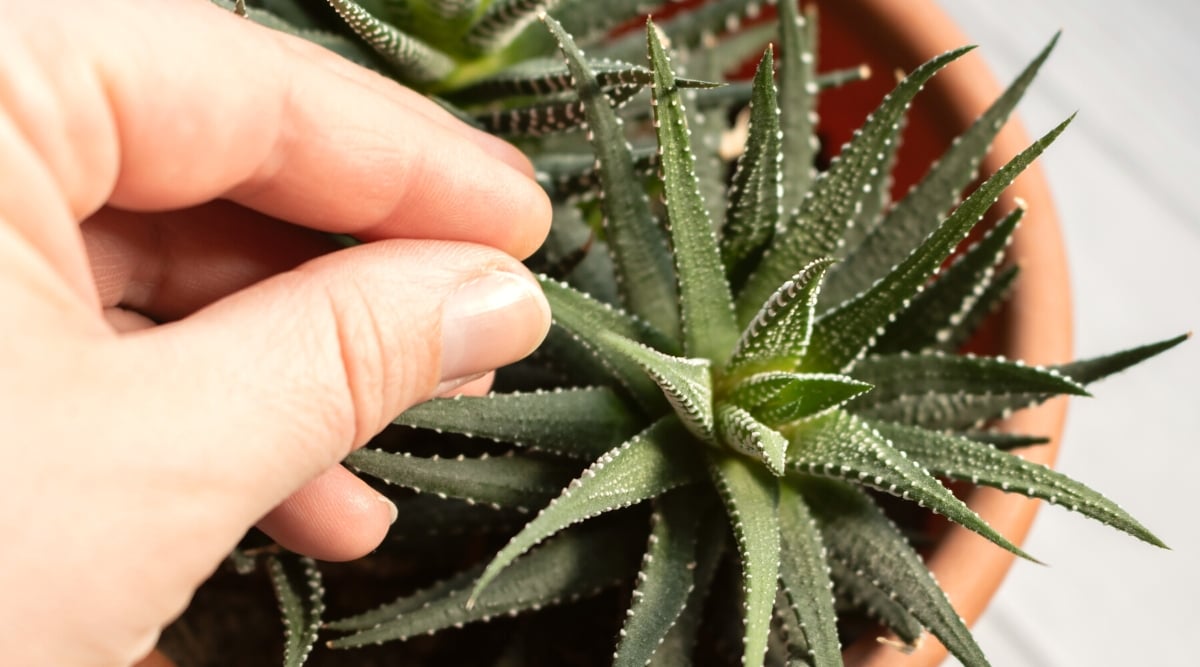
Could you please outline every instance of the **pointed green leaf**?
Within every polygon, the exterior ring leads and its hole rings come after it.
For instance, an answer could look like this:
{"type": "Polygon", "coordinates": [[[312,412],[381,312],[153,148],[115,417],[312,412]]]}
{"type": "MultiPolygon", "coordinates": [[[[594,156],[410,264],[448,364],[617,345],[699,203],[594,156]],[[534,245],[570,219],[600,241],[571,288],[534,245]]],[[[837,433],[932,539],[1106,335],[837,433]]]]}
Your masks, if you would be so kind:
{"type": "MultiPolygon", "coordinates": [[[[961,430],[982,428],[989,420],[1006,416],[1016,410],[1036,405],[1056,395],[1049,393],[1000,393],[972,395],[959,393],[926,397],[916,396],[892,401],[885,411],[880,405],[862,413],[872,419],[904,423],[934,430],[961,430]]],[[[1170,339],[1103,356],[1051,367],[1047,369],[1067,379],[1087,383],[1102,379],[1171,348],[1189,338],[1190,333],[1170,339]]]]}
{"type": "Polygon", "coordinates": [[[847,376],[823,374],[764,373],[750,378],[738,387],[730,398],[735,402],[755,403],[746,407],[756,418],[771,427],[780,427],[798,420],[813,417],[825,411],[838,407],[872,389],[872,385],[847,376]]]}
{"type": "Polygon", "coordinates": [[[791,483],[783,483],[780,491],[779,518],[782,541],[780,583],[789,605],[788,610],[801,631],[810,662],[813,667],[842,666],[831,580],[826,550],[816,523],[802,497],[791,483]]]}
{"type": "MultiPolygon", "coordinates": [[[[728,165],[722,153],[730,127],[726,112],[714,109],[706,110],[699,109],[697,102],[698,90],[684,88],[681,77],[676,76],[676,84],[681,90],[687,127],[689,131],[689,142],[693,150],[696,189],[707,212],[714,234],[718,231],[727,205],[726,194],[729,180],[728,165]]],[[[702,59],[693,58],[693,65],[702,59]]],[[[652,105],[651,116],[656,111],[652,105]]],[[[661,184],[661,179],[654,184],[661,184]]]]}
{"type": "Polygon", "coordinates": [[[476,584],[471,598],[477,599],[495,578],[518,557],[543,540],[567,527],[599,515],[636,504],[702,478],[703,471],[698,468],[696,450],[699,446],[676,419],[669,417],[660,420],[633,439],[605,454],[571,483],[493,558],[476,584]]]}
{"type": "MultiPolygon", "coordinates": [[[[741,26],[742,20],[761,9],[761,0],[711,0],[676,13],[661,23],[659,29],[674,50],[681,52],[690,52],[709,44],[716,44],[716,34],[736,32],[741,26]]],[[[633,61],[644,52],[645,42],[636,32],[632,31],[621,36],[607,39],[597,47],[605,56],[623,60],[633,61]]],[[[643,3],[642,10],[638,14],[644,15],[662,2],[643,3]]]]}
{"type": "Polygon", "coordinates": [[[321,625],[321,616],[325,609],[322,579],[316,564],[311,558],[290,554],[269,557],[267,561],[268,570],[283,619],[284,631],[284,658],[283,663],[285,667],[299,667],[304,664],[316,641],[321,625]]]}
{"type": "Polygon", "coordinates": [[[546,11],[552,11],[560,0],[492,0],[483,15],[473,23],[463,40],[466,45],[478,53],[488,53],[500,50],[509,44],[530,24],[546,11]]]}
{"type": "Polygon", "coordinates": [[[598,355],[563,326],[552,326],[540,346],[527,358],[500,370],[496,379],[497,387],[530,391],[546,387],[578,385],[583,386],[619,386],[620,380],[598,355]]]}
{"type": "Polygon", "coordinates": [[[992,430],[976,430],[961,432],[962,436],[975,441],[986,444],[997,449],[1006,451],[1023,447],[1045,444],[1050,443],[1050,437],[1016,434],[992,430]]]}
{"type": "Polygon", "coordinates": [[[901,604],[939,639],[943,645],[967,667],[981,667],[989,664],[964,623],[920,559],[893,524],[866,495],[842,483],[806,478],[801,487],[804,497],[818,522],[832,560],[870,579],[872,584],[901,604]]]}
{"type": "Polygon", "coordinates": [[[1005,189],[1071,122],[1069,118],[1014,158],[981,185],[917,248],[894,270],[868,290],[821,316],[815,326],[805,367],[810,370],[844,371],[853,366],[885,330],[891,318],[914,296],[1005,189]]]}
{"type": "Polygon", "coordinates": [[[674,340],[680,340],[678,293],[666,235],[652,214],[648,198],[644,189],[628,187],[630,183],[637,183],[631,148],[621,128],[621,123],[573,40],[553,18],[545,17],[544,22],[557,41],[566,61],[587,118],[590,140],[598,161],[606,235],[617,271],[617,279],[624,303],[631,312],[645,319],[674,340]]]}
{"type": "Polygon", "coordinates": [[[399,77],[406,81],[421,84],[434,82],[449,75],[455,67],[453,59],[448,55],[412,36],[375,17],[353,0],[327,0],[330,4],[354,31],[376,51],[396,72],[399,77]]]}
{"type": "Polygon", "coordinates": [[[407,552],[414,551],[413,545],[430,545],[436,552],[445,549],[444,538],[469,535],[510,534],[527,520],[527,516],[514,509],[498,509],[487,506],[475,505],[460,499],[443,499],[431,494],[416,494],[407,498],[393,499],[398,509],[398,515],[387,534],[387,542],[398,544],[407,552]]]}
{"type": "MultiPolygon", "coordinates": [[[[907,118],[902,116],[898,122],[898,130],[893,141],[885,146],[882,152],[881,163],[868,177],[862,187],[863,191],[861,205],[857,207],[852,218],[847,224],[836,256],[843,260],[853,249],[858,247],[868,235],[882,223],[884,213],[892,203],[893,176],[905,134],[907,118]]],[[[822,311],[840,302],[833,296],[823,296],[817,308],[822,311]]]]}
{"type": "MultiPolygon", "coordinates": [[[[644,15],[658,3],[645,0],[606,0],[602,3],[591,0],[562,0],[557,9],[552,12],[555,18],[560,21],[565,31],[584,44],[595,37],[601,40],[609,38],[609,32],[624,23],[644,15]]],[[[637,56],[641,53],[635,48],[632,56],[637,56]]]]}
{"type": "Polygon", "coordinates": [[[890,595],[890,590],[880,589],[866,574],[860,574],[839,560],[831,559],[829,564],[831,574],[835,587],[835,593],[839,601],[848,602],[853,608],[862,610],[894,633],[907,647],[914,648],[919,644],[924,629],[920,622],[901,604],[890,595]]]}
{"type": "Polygon", "coordinates": [[[946,150],[918,184],[889,212],[887,218],[841,266],[832,273],[823,303],[836,304],[868,288],[904,258],[904,254],[934,230],[976,175],[978,168],[992,141],[1030,84],[1057,41],[1057,34],[1035,59],[977,121],[946,150]]]}
{"type": "Polygon", "coordinates": [[[782,476],[785,472],[785,460],[788,443],[787,439],[777,431],[758,421],[750,412],[731,404],[723,404],[717,408],[717,434],[721,442],[729,447],[764,463],[775,476],[782,476]]]}
{"type": "Polygon", "coordinates": [[[784,364],[779,370],[794,370],[806,354],[815,320],[814,310],[822,279],[833,260],[822,258],[811,262],[782,284],[761,307],[738,341],[728,366],[728,372],[734,372],[743,367],[757,367],[765,362],[773,365],[784,364]]]}
{"type": "Polygon", "coordinates": [[[937,352],[912,355],[906,353],[868,357],[859,362],[854,371],[854,378],[876,385],[873,391],[857,399],[849,408],[852,412],[866,416],[882,417],[906,423],[920,423],[922,410],[938,410],[956,397],[1030,393],[1088,395],[1083,387],[1052,368],[1043,368],[1001,358],[951,355],[937,352]]]}
{"type": "Polygon", "coordinates": [[[417,457],[407,453],[393,453],[371,448],[364,448],[349,454],[343,463],[358,472],[370,475],[387,483],[443,497],[450,497],[501,507],[524,509],[542,507],[560,491],[578,472],[578,466],[562,462],[518,456],[463,458],[417,457]]]}
{"type": "Polygon", "coordinates": [[[873,352],[879,354],[938,349],[954,338],[959,328],[993,281],[996,266],[1001,259],[1024,212],[1024,207],[1019,207],[994,226],[981,240],[970,247],[930,285],[912,299],[908,307],[901,311],[874,347],[873,352]]]}
{"type": "MultiPolygon", "coordinates": [[[[351,632],[367,630],[402,618],[432,604],[438,604],[445,598],[460,595],[464,589],[468,589],[482,571],[484,566],[480,565],[457,573],[395,600],[358,614],[326,623],[328,629],[341,632],[351,632]]],[[[567,532],[558,539],[569,540],[578,537],[574,532],[567,532]]],[[[553,548],[553,541],[546,544],[548,550],[553,548]]]]}
{"type": "MultiPolygon", "coordinates": [[[[577,100],[567,99],[541,102],[526,106],[492,110],[473,116],[474,121],[491,133],[511,137],[538,137],[568,131],[582,126],[585,121],[582,103],[577,100]]],[[[621,92],[630,91],[622,95],[622,99],[628,99],[637,89],[620,89],[621,92]]]]}
{"type": "Polygon", "coordinates": [[[701,525],[693,564],[688,564],[694,571],[694,583],[683,610],[653,655],[648,667],[690,667],[694,650],[704,616],[704,609],[714,578],[727,546],[728,525],[718,506],[705,512],[701,525]]]}
{"type": "Polygon", "coordinates": [[[1043,465],[1034,464],[985,444],[957,436],[929,431],[922,428],[882,422],[867,422],[901,450],[939,476],[969,480],[974,484],[980,484],[1045,500],[1050,503],[1062,506],[1118,529],[1156,546],[1165,547],[1163,543],[1120,507],[1092,489],[1043,465]]]}
{"type": "Polygon", "coordinates": [[[653,99],[656,131],[659,143],[666,201],[678,278],[685,354],[691,357],[705,358],[719,364],[727,358],[737,337],[730,290],[724,274],[711,221],[696,184],[695,161],[690,147],[683,103],[666,55],[652,24],[647,22],[647,35],[651,65],[654,74],[653,99]]]}
{"type": "Polygon", "coordinates": [[[469,577],[459,576],[427,593],[418,593],[419,604],[410,599],[402,599],[371,614],[376,624],[364,627],[362,622],[339,624],[362,627],[360,632],[328,642],[331,648],[351,648],[405,639],[468,623],[558,604],[573,599],[594,594],[628,579],[636,569],[636,555],[641,546],[629,524],[619,523],[597,530],[569,531],[547,542],[544,546],[519,559],[492,581],[488,589],[474,597],[472,606],[467,603],[473,589],[469,577]],[[383,612],[394,611],[389,618],[383,612]]]}
{"type": "MultiPolygon", "coordinates": [[[[850,143],[846,145],[827,171],[814,181],[812,189],[786,228],[779,230],[771,253],[763,258],[739,295],[737,304],[740,321],[747,322],[768,296],[799,267],[819,257],[836,256],[846,227],[865,197],[864,188],[888,161],[886,147],[896,140],[902,114],[912,99],[928,79],[941,68],[970,50],[967,46],[944,54],[922,65],[897,86],[868,118],[850,143]]],[[[785,156],[785,169],[789,159],[785,156]]]]}
{"type": "Polygon", "coordinates": [[[728,204],[720,247],[722,259],[727,269],[734,269],[760,249],[769,239],[782,215],[782,205],[778,194],[781,187],[780,154],[779,136],[780,130],[779,109],[775,94],[772,48],[768,47],[759,64],[754,78],[753,93],[749,102],[750,117],[746,149],[738,159],[736,169],[729,186],[728,204]]]}
{"type": "Polygon", "coordinates": [[[984,287],[982,291],[959,317],[951,320],[950,325],[939,332],[938,342],[932,349],[947,352],[955,352],[961,349],[979,329],[985,319],[997,311],[1008,299],[1020,273],[1020,268],[1016,265],[1010,265],[1000,269],[984,287]]]}
{"type": "MultiPolygon", "coordinates": [[[[368,68],[379,69],[382,64],[376,53],[370,48],[357,39],[323,29],[309,19],[302,9],[271,1],[263,7],[247,7],[245,16],[255,23],[301,38],[319,45],[351,61],[368,68]]],[[[209,0],[215,4],[230,11],[236,11],[236,3],[229,0],[209,0]]]]}
{"type": "MultiPolygon", "coordinates": [[[[511,97],[544,97],[575,91],[571,75],[561,58],[531,58],[453,92],[452,97],[458,104],[479,104],[511,97]]],[[[600,87],[608,92],[617,89],[640,89],[652,83],[652,73],[647,67],[609,59],[587,60],[588,66],[595,76],[600,87]]],[[[680,79],[677,84],[685,88],[718,88],[721,84],[691,79],[680,79]]]]}
{"type": "MultiPolygon", "coordinates": [[[[709,110],[715,108],[727,109],[746,106],[752,98],[753,82],[735,81],[718,88],[696,89],[696,108],[703,110],[709,110]]],[[[820,75],[817,80],[818,89],[824,90],[867,79],[870,75],[870,69],[864,66],[831,71],[820,75]]],[[[761,51],[763,42],[759,41],[756,45],[756,52],[761,51]]],[[[635,110],[630,110],[634,117],[640,117],[639,112],[635,110]]]]}
{"type": "Polygon", "coordinates": [[[781,211],[789,213],[799,208],[816,175],[815,160],[819,146],[815,130],[817,89],[816,80],[816,58],[817,38],[815,17],[800,11],[798,0],[783,0],[778,4],[779,20],[779,37],[782,56],[780,69],[779,104],[782,111],[782,170],[784,187],[781,211]]]}
{"type": "Polygon", "coordinates": [[[753,58],[762,54],[764,46],[776,39],[778,29],[777,22],[773,20],[749,26],[732,34],[724,35],[712,45],[704,44],[702,48],[693,50],[692,53],[700,52],[706,55],[713,78],[725,78],[725,74],[739,69],[753,58]]]}
{"type": "Polygon", "coordinates": [[[561,327],[601,357],[613,372],[613,376],[625,386],[649,413],[655,414],[663,404],[661,392],[655,383],[649,378],[638,364],[619,351],[610,349],[601,331],[644,343],[668,353],[676,351],[677,346],[652,327],[641,321],[577,291],[564,284],[541,276],[539,280],[551,308],[555,324],[561,327]]]}
{"type": "MultiPolygon", "coordinates": [[[[590,201],[599,195],[600,183],[595,157],[590,152],[575,154],[551,154],[534,157],[535,170],[539,182],[555,200],[590,201]]],[[[635,177],[641,182],[657,175],[659,168],[659,157],[656,148],[633,149],[633,154],[635,177]]]]}
{"type": "Polygon", "coordinates": [[[692,489],[688,488],[673,491],[658,499],[648,546],[633,594],[633,602],[627,613],[614,659],[613,667],[645,667],[683,610],[694,587],[698,552],[703,548],[699,543],[702,523],[709,513],[701,510],[711,493],[702,488],[692,489]]]}
{"type": "Polygon", "coordinates": [[[715,442],[713,427],[713,401],[710,362],[705,359],[696,359],[666,355],[642,344],[601,330],[597,335],[605,349],[610,349],[637,363],[660,388],[682,422],[695,436],[709,443],[715,442]]]}
{"type": "Polygon", "coordinates": [[[736,539],[741,559],[743,588],[745,597],[743,666],[760,665],[766,650],[778,580],[781,539],[777,514],[779,483],[760,466],[739,456],[713,455],[710,468],[713,480],[724,502],[736,539]]]}
{"type": "Polygon", "coordinates": [[[788,466],[795,471],[850,481],[913,501],[983,536],[1000,546],[1026,559],[1033,559],[993,529],[925,470],[892,445],[889,441],[861,420],[843,411],[836,411],[831,414],[801,423],[790,429],[791,446],[788,452],[788,466]]]}
{"type": "Polygon", "coordinates": [[[644,424],[610,388],[592,387],[527,393],[491,394],[485,397],[459,396],[447,399],[434,399],[410,408],[394,420],[394,424],[458,433],[472,437],[480,437],[556,453],[565,456],[592,460],[635,434],[644,424]]]}
{"type": "Polygon", "coordinates": [[[1069,363],[1054,367],[1056,371],[1083,384],[1090,384],[1122,371],[1170,349],[1191,338],[1191,332],[1157,342],[1120,351],[1115,353],[1069,363]]]}

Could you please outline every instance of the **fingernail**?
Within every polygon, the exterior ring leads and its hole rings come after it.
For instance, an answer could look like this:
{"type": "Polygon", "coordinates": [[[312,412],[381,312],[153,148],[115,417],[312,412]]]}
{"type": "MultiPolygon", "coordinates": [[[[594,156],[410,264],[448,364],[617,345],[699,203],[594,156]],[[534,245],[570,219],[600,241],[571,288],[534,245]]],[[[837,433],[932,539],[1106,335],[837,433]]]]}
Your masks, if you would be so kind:
{"type": "Polygon", "coordinates": [[[387,505],[390,517],[389,524],[390,525],[394,524],[398,518],[399,513],[398,508],[390,499],[382,495],[378,495],[377,499],[387,505]]]}
{"type": "Polygon", "coordinates": [[[434,396],[449,397],[448,393],[462,386],[486,376],[487,372],[480,372],[468,376],[443,380],[434,390],[434,396]]]}
{"type": "Polygon", "coordinates": [[[549,307],[538,285],[528,278],[512,273],[496,271],[468,281],[451,295],[443,308],[441,378],[446,379],[462,378],[489,371],[522,358],[534,350],[544,337],[550,322],[549,307]]]}

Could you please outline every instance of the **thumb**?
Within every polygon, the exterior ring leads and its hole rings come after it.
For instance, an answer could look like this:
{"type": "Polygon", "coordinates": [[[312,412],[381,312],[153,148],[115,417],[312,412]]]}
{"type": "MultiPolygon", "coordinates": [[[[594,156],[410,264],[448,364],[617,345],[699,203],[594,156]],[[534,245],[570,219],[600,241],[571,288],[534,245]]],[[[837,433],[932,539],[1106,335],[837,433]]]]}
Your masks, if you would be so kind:
{"type": "Polygon", "coordinates": [[[240,515],[247,526],[306,482],[367,441],[407,407],[433,396],[443,383],[480,374],[528,355],[541,341],[550,323],[549,309],[537,283],[520,263],[496,249],[464,243],[395,240],[371,243],[324,256],[229,297],[181,321],[150,330],[137,341],[152,384],[149,401],[162,403],[153,414],[170,415],[174,458],[209,476],[210,489],[241,506],[223,508],[240,515]]]}

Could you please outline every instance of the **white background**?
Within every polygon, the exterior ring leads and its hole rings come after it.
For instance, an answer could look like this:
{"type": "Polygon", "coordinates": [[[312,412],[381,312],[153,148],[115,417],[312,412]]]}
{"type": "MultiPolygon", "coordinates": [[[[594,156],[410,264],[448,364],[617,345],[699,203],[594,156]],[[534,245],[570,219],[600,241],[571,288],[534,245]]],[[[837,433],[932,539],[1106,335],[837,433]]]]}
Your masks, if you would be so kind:
{"type": "MultiPolygon", "coordinates": [[[[1031,135],[1039,135],[1078,109],[1079,117],[1042,159],[1063,221],[1075,299],[1077,356],[1091,356],[1200,328],[1200,66],[1200,3],[1193,0],[1094,1],[1072,0],[940,1],[982,51],[1001,81],[1007,83],[1059,27],[1065,35],[1019,110],[1031,135]]],[[[1101,665],[1200,666],[1200,396],[1200,336],[1157,359],[1092,387],[1095,398],[1072,401],[1059,468],[1119,502],[1174,549],[1161,551],[1058,508],[1043,507],[1025,548],[1049,567],[1018,562],[976,630],[979,642],[995,667],[1067,667],[1101,665]]]]}

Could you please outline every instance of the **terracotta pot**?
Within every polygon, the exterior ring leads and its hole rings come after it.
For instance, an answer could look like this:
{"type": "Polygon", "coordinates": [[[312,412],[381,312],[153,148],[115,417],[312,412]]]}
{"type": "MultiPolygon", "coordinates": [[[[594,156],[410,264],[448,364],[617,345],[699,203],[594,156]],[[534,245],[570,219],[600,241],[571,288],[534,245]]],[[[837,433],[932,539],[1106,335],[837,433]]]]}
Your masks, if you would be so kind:
{"type": "MultiPolygon", "coordinates": [[[[822,69],[853,66],[866,60],[875,74],[869,83],[852,85],[825,97],[821,111],[821,129],[839,146],[894,83],[893,70],[909,71],[937,54],[970,42],[932,0],[832,0],[819,3],[821,30],[819,62],[822,69]]],[[[1018,196],[1030,206],[1008,254],[1023,269],[1011,302],[997,317],[983,344],[991,351],[1039,365],[1069,361],[1072,337],[1070,297],[1064,250],[1048,186],[1036,163],[1006,192],[996,210],[1011,211],[1018,196]]],[[[896,190],[902,194],[936,156],[1002,92],[983,61],[987,54],[976,50],[953,63],[935,77],[913,105],[902,148],[896,190]]],[[[953,525],[929,555],[926,562],[962,617],[970,624],[977,619],[1007,573],[1015,556],[967,530],[953,525]]],[[[993,489],[969,489],[965,500],[991,525],[1018,545],[1025,539],[1039,502],[993,489]]],[[[859,667],[933,667],[947,655],[938,640],[928,636],[911,656],[870,638],[846,648],[847,663],[859,667]]],[[[1012,432],[1049,436],[1051,443],[1021,452],[1028,459],[1050,465],[1056,458],[1066,410],[1065,399],[1058,399],[1016,414],[1006,424],[1012,432]]],[[[998,138],[981,172],[992,173],[1031,142],[1017,121],[1010,121],[998,138]]]]}

